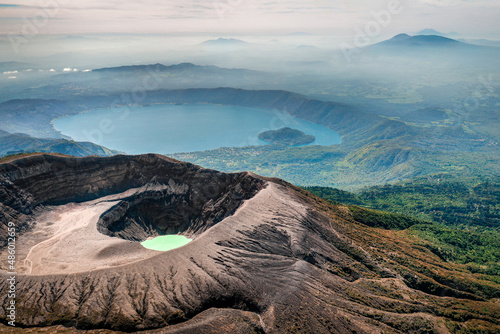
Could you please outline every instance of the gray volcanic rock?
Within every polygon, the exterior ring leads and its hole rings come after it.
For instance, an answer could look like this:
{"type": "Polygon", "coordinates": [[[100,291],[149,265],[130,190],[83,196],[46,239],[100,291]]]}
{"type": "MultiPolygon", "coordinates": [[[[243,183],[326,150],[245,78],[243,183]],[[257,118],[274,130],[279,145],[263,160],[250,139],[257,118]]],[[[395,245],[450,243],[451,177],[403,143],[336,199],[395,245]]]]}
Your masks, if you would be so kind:
{"type": "MultiPolygon", "coordinates": [[[[71,237],[79,237],[82,244],[95,242],[89,236],[100,235],[111,244],[95,255],[91,246],[86,256],[71,258],[71,244],[51,260],[65,263],[41,261],[42,266],[18,272],[16,298],[18,326],[49,327],[56,333],[63,330],[59,325],[74,326],[79,329],[146,330],[151,333],[447,333],[446,323],[456,324],[460,310],[468,310],[466,319],[497,328],[498,304],[488,300],[500,292],[491,285],[483,296],[472,293],[458,269],[444,269],[446,264],[421,247],[415,246],[395,232],[373,228],[357,223],[345,207],[331,207],[317,198],[283,181],[263,178],[249,173],[224,174],[157,155],[73,158],[50,155],[36,155],[0,164],[0,213],[19,227],[19,263],[31,244],[31,260],[45,248],[51,251],[71,237]],[[179,233],[195,239],[185,246],[166,252],[143,253],[136,240],[168,233],[179,233]],[[58,217],[68,217],[56,228],[64,231],[55,240],[38,227],[45,215],[59,225],[58,217]],[[91,260],[107,265],[89,269],[83,265],[91,260]],[[78,229],[87,210],[89,223],[78,229]],[[90,225],[101,232],[83,233],[90,225]],[[132,261],[127,260],[140,253],[146,257],[132,261]],[[449,305],[461,305],[452,313],[449,305]],[[87,269],[73,271],[80,265],[87,269]]],[[[7,285],[3,271],[0,281],[0,321],[7,323],[7,285]]]]}

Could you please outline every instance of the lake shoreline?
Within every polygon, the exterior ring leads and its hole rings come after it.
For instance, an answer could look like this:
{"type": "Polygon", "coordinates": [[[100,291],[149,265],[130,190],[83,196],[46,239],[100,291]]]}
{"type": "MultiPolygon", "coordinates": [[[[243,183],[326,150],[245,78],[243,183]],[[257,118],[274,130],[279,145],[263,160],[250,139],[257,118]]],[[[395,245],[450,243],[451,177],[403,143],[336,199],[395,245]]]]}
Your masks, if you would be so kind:
{"type": "Polygon", "coordinates": [[[84,111],[77,114],[60,117],[51,121],[52,126],[64,136],[68,136],[77,141],[87,141],[132,154],[150,153],[171,154],[206,151],[224,147],[268,146],[270,144],[258,138],[259,133],[287,126],[312,134],[318,139],[309,145],[329,146],[341,144],[342,140],[340,135],[328,127],[307,121],[277,110],[261,108],[209,104],[205,103],[175,104],[158,103],[144,106],[125,106],[113,108],[102,108],[84,111]]]}

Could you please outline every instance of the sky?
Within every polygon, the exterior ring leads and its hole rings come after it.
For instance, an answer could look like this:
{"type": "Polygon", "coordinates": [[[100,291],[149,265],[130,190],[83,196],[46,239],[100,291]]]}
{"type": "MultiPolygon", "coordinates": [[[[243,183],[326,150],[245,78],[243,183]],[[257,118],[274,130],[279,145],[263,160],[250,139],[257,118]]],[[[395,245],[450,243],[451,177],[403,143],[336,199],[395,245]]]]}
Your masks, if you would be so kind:
{"type": "Polygon", "coordinates": [[[97,33],[192,33],[207,32],[232,34],[273,34],[301,32],[336,35],[353,35],[376,22],[375,13],[385,13],[394,1],[401,10],[389,16],[387,25],[381,26],[387,34],[408,33],[415,32],[425,28],[432,28],[446,33],[453,31],[467,37],[500,38],[500,2],[496,0],[289,0],[185,0],[181,1],[165,0],[40,0],[36,1],[20,0],[0,0],[0,34],[74,34],[97,33]]]}

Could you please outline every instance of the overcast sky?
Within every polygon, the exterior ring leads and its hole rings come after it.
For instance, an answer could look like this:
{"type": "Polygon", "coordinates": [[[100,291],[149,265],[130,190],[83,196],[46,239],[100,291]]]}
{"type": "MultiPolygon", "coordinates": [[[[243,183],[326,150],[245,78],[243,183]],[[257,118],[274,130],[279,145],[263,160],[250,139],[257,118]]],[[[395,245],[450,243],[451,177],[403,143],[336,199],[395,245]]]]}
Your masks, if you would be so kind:
{"type": "MultiPolygon", "coordinates": [[[[269,34],[304,32],[337,35],[346,35],[353,34],[356,27],[363,29],[369,21],[373,21],[372,13],[387,9],[389,3],[396,0],[291,0],[284,1],[262,0],[185,0],[181,1],[165,0],[84,0],[42,0],[36,1],[18,0],[0,1],[0,33],[29,33],[34,24],[40,34],[110,33],[114,32],[131,33],[161,33],[194,32],[269,34]]],[[[444,32],[455,31],[465,36],[499,38],[500,30],[500,0],[401,0],[402,13],[392,15],[390,24],[382,29],[388,35],[403,32],[415,32],[425,28],[432,28],[444,32]]]]}

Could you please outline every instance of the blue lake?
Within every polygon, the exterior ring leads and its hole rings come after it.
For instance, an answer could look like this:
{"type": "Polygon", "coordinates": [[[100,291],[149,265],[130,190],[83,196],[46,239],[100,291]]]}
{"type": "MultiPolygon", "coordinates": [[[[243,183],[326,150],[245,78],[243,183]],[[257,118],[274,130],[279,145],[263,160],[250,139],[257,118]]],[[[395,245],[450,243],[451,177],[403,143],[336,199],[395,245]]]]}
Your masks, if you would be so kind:
{"type": "Polygon", "coordinates": [[[221,147],[240,147],[252,145],[263,145],[267,143],[258,139],[258,134],[264,131],[278,129],[286,126],[300,130],[307,134],[314,135],[317,140],[311,145],[320,145],[327,146],[341,143],[341,138],[339,134],[324,126],[299,119],[281,111],[257,108],[204,104],[188,104],[182,105],[163,104],[159,105],[123,107],[95,110],[54,120],[53,123],[56,129],[77,141],[88,141],[130,154],[153,153],[162,154],[201,151],[215,149],[221,147]]]}

